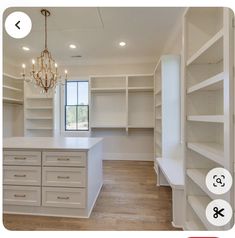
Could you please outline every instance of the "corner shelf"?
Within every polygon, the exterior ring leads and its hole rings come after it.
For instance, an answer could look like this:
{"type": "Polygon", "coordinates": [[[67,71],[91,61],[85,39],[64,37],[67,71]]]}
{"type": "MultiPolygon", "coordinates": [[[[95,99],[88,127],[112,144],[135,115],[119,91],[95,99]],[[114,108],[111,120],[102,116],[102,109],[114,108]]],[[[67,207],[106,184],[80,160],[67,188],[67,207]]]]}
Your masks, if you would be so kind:
{"type": "Polygon", "coordinates": [[[187,147],[192,150],[213,161],[221,165],[223,165],[224,159],[224,152],[223,145],[216,143],[205,143],[207,142],[201,143],[194,143],[190,142],[192,143],[187,143],[187,147]]]}
{"type": "Polygon", "coordinates": [[[195,53],[189,58],[186,65],[189,66],[190,64],[214,63],[216,63],[222,60],[223,50],[223,29],[222,29],[218,32],[207,42],[195,53]]]}
{"type": "Polygon", "coordinates": [[[220,73],[195,85],[189,88],[188,87],[187,93],[189,94],[195,92],[199,90],[208,90],[208,91],[221,89],[223,88],[223,84],[224,72],[220,73]]]}

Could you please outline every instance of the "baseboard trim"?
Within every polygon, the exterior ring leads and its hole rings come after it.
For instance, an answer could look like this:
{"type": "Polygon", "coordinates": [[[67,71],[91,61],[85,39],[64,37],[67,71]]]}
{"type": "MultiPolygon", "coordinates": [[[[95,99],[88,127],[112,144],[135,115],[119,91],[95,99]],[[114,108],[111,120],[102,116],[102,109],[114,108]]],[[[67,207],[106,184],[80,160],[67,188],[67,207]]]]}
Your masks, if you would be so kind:
{"type": "Polygon", "coordinates": [[[125,160],[142,161],[154,161],[154,154],[152,153],[104,153],[104,157],[103,160],[125,160]]]}

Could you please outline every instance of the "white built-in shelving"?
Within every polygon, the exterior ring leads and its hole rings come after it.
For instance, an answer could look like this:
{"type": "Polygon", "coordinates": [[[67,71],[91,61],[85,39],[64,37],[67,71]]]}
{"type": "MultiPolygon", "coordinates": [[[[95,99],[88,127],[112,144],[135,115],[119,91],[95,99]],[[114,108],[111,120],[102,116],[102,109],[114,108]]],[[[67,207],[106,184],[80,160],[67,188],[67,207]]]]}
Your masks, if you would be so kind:
{"type": "Polygon", "coordinates": [[[3,102],[6,103],[19,104],[23,104],[24,100],[23,95],[24,90],[23,83],[23,79],[19,77],[14,76],[9,74],[4,73],[3,76],[3,102]]]}
{"type": "Polygon", "coordinates": [[[183,219],[181,212],[183,205],[182,200],[184,188],[184,183],[183,162],[181,150],[181,137],[180,133],[181,123],[180,110],[181,106],[180,91],[180,55],[163,55],[160,59],[155,69],[154,74],[154,116],[155,120],[154,131],[154,166],[157,176],[157,185],[161,186],[170,185],[172,188],[172,198],[173,202],[172,215],[172,224],[176,227],[182,227],[183,219]]]}
{"type": "Polygon", "coordinates": [[[56,103],[56,99],[58,99],[58,92],[52,92],[48,94],[44,94],[40,93],[40,88],[35,88],[33,84],[25,82],[24,107],[24,120],[25,136],[41,137],[50,137],[55,135],[57,130],[59,129],[55,127],[60,123],[56,121],[59,120],[59,116],[54,114],[58,111],[54,108],[59,107],[59,103],[56,103]]]}
{"type": "MultiPolygon", "coordinates": [[[[183,78],[185,92],[184,97],[185,113],[183,125],[185,129],[185,153],[184,157],[185,177],[186,184],[185,191],[185,216],[184,229],[205,230],[217,230],[218,228],[209,223],[205,215],[205,210],[209,202],[213,199],[223,198],[232,204],[233,190],[221,196],[213,194],[207,189],[205,182],[206,175],[209,170],[216,167],[223,167],[232,172],[233,168],[233,153],[232,149],[233,143],[232,127],[233,117],[233,110],[231,106],[233,101],[233,94],[231,86],[233,85],[232,67],[233,65],[231,54],[232,38],[232,14],[230,10],[226,8],[211,8],[189,8],[184,15],[184,31],[183,67],[184,69],[183,78]]],[[[219,228],[225,230],[232,227],[233,220],[227,225],[219,228]]]]}
{"type": "Polygon", "coordinates": [[[91,119],[91,129],[124,129],[127,131],[130,129],[154,129],[153,114],[153,75],[107,75],[103,76],[91,76],[90,79],[91,105],[90,109],[91,119]]]}

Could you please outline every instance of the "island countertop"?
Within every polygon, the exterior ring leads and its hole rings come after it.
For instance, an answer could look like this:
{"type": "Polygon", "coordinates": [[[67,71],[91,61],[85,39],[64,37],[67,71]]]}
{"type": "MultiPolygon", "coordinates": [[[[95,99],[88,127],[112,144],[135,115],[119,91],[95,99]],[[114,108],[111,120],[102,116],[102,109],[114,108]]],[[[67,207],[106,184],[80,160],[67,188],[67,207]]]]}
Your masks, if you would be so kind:
{"type": "Polygon", "coordinates": [[[88,150],[92,148],[93,146],[102,141],[102,138],[80,137],[11,137],[7,138],[3,138],[3,149],[45,149],[50,150],[50,149],[81,150],[88,150]]]}

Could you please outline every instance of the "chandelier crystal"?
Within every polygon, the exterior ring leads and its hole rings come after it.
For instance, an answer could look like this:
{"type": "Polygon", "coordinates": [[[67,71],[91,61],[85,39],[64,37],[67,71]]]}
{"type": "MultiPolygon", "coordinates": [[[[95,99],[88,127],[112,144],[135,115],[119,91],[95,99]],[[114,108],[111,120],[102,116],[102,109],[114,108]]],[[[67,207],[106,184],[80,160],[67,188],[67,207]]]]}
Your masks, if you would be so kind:
{"type": "MultiPolygon", "coordinates": [[[[25,64],[22,65],[23,69],[23,76],[26,82],[29,82],[34,81],[35,85],[42,88],[42,92],[45,93],[54,88],[59,83],[61,83],[60,78],[61,80],[61,77],[58,73],[58,66],[48,49],[47,44],[47,17],[50,16],[50,12],[46,9],[41,9],[41,13],[45,18],[45,45],[44,49],[39,57],[37,57],[36,62],[33,58],[32,63],[32,69],[30,73],[30,75],[31,79],[26,79],[25,68],[25,64]]],[[[65,70],[65,80],[67,80],[67,70],[65,70]]]]}

